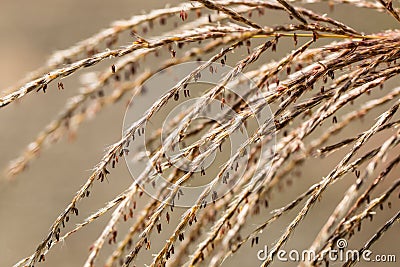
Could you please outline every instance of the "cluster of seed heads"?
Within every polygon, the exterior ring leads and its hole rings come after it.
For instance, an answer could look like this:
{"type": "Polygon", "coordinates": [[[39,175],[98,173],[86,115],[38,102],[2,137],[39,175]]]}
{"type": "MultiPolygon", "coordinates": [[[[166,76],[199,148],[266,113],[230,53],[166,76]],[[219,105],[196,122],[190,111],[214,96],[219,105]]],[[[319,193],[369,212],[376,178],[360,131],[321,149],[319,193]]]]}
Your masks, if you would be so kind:
{"type": "MultiPolygon", "coordinates": [[[[295,208],[301,209],[283,230],[262,266],[270,265],[281,247],[293,236],[294,231],[332,185],[350,172],[354,180],[310,245],[310,249],[322,256],[340,238],[354,238],[367,220],[371,221],[387,206],[391,211],[400,197],[400,180],[388,180],[400,161],[399,151],[400,135],[398,114],[400,89],[383,88],[384,83],[400,74],[400,32],[396,30],[365,34],[327,15],[322,15],[288,1],[230,0],[197,0],[115,22],[108,28],[66,50],[55,53],[43,68],[35,72],[0,98],[0,109],[35,92],[44,93],[56,82],[59,91],[68,90],[69,79],[101,62],[110,62],[108,68],[90,77],[78,94],[69,99],[65,106],[18,158],[9,165],[8,174],[14,176],[25,170],[47,144],[79,129],[80,124],[107,107],[120,104],[122,99],[145,97],[148,90],[145,83],[152,75],[184,62],[198,61],[198,66],[166,92],[137,120],[128,125],[121,138],[109,147],[87,180],[52,225],[49,232],[31,255],[14,266],[33,266],[45,260],[45,256],[54,246],[113,209],[108,223],[90,248],[84,267],[94,267],[106,242],[114,248],[104,266],[131,266],[142,254],[142,249],[151,250],[153,257],[148,259],[150,266],[198,266],[218,266],[246,245],[252,247],[268,241],[263,239],[267,227],[295,208]],[[78,205],[90,196],[94,182],[102,182],[112,177],[110,170],[117,168],[122,158],[133,156],[150,160],[134,182],[125,190],[68,232],[63,229],[72,215],[79,216],[78,205]],[[345,155],[325,176],[299,195],[291,197],[292,201],[271,212],[270,205],[274,191],[281,192],[302,177],[302,164],[312,159],[324,160],[339,151],[345,155]],[[257,117],[265,107],[272,107],[273,119],[262,121],[237,150],[220,165],[216,176],[201,163],[213,153],[223,153],[223,145],[233,133],[249,130],[252,118],[257,117]],[[198,93],[202,95],[193,105],[182,111],[163,127],[151,133],[145,131],[146,123],[150,121],[169,104],[189,99],[198,93]],[[187,195],[182,187],[199,177],[211,180],[175,225],[176,203],[187,195]],[[202,92],[194,91],[189,84],[199,80],[206,73],[212,75],[225,73],[219,83],[202,92]],[[368,128],[351,136],[339,135],[356,121],[368,116],[373,111],[380,112],[378,119],[367,121],[368,128]],[[213,100],[219,101],[221,109],[217,122],[211,120],[201,124],[194,123],[195,116],[209,109],[213,100]],[[277,61],[266,61],[269,55],[286,48],[279,41],[289,37],[294,48],[277,61]],[[244,99],[226,90],[233,86],[247,84],[248,80],[238,78],[241,72],[254,81],[254,85],[248,84],[244,99]],[[287,14],[288,21],[279,26],[267,19],[270,9],[287,14]],[[156,189],[156,196],[143,206],[136,204],[148,185],[156,189]],[[148,134],[145,146],[152,147],[145,156],[140,149],[131,149],[131,144],[148,134]],[[170,22],[174,26],[171,31],[159,36],[150,35],[156,26],[163,27],[170,22]],[[162,242],[158,252],[151,245],[160,241],[157,235],[171,227],[166,242],[162,242]],[[184,171],[175,166],[184,157],[192,161],[191,169],[184,171]],[[174,158],[165,154],[186,142],[190,143],[174,158]],[[122,44],[119,37],[126,32],[133,39],[129,45],[122,44]],[[255,226],[248,223],[251,216],[262,216],[262,222],[255,226]],[[147,66],[145,60],[149,57],[157,57],[158,66],[147,66]],[[369,141],[378,133],[387,134],[377,144],[369,141]],[[154,180],[161,174],[169,182],[158,186],[154,180]],[[277,144],[265,154],[261,149],[274,140],[277,144]],[[118,227],[124,222],[129,223],[129,230],[125,232],[118,227]],[[362,104],[353,104],[362,97],[372,98],[362,104]],[[158,145],[162,130],[168,137],[158,145]],[[190,137],[198,137],[196,142],[188,142],[190,137]],[[331,44],[321,43],[327,39],[333,39],[331,44]],[[224,73],[229,63],[233,70],[224,73]],[[221,188],[229,188],[228,193],[222,193],[221,188]],[[246,225],[251,231],[242,231],[246,225]]],[[[336,4],[347,4],[389,14],[396,23],[400,23],[399,10],[390,0],[368,1],[339,1],[329,1],[330,9],[336,4]]],[[[359,250],[367,250],[400,219],[397,211],[359,250]]],[[[327,258],[318,257],[315,262],[304,262],[309,265],[330,264],[327,258]]],[[[349,260],[344,266],[352,266],[355,261],[349,260]]]]}

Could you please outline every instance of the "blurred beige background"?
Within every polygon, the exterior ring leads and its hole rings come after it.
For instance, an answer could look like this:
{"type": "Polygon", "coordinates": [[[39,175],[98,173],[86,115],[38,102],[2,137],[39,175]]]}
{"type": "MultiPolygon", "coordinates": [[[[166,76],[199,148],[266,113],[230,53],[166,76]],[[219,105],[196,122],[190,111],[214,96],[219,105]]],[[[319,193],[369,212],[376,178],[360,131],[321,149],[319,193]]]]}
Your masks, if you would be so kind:
{"type": "MultiPolygon", "coordinates": [[[[0,266],[10,266],[34,251],[37,245],[47,233],[52,222],[65,207],[80,186],[90,174],[90,170],[100,159],[105,148],[120,138],[124,110],[124,105],[119,105],[100,113],[95,119],[83,124],[74,143],[63,140],[43,152],[41,157],[24,173],[11,182],[4,181],[4,175],[0,173],[0,266]]],[[[106,27],[114,20],[130,17],[141,12],[165,6],[165,2],[154,0],[141,1],[135,0],[98,1],[90,0],[82,1],[40,0],[34,1],[0,0],[0,90],[7,88],[22,78],[28,72],[40,67],[53,51],[66,48],[106,27]]],[[[33,93],[21,101],[0,110],[0,168],[4,169],[10,160],[15,158],[22,150],[58,112],[67,98],[77,93],[79,86],[77,77],[64,80],[66,91],[50,90],[45,95],[33,93]]],[[[65,243],[57,245],[48,255],[45,262],[37,266],[81,266],[86,258],[90,244],[99,234],[107,219],[106,217],[69,238],[65,243]]],[[[313,209],[307,219],[303,221],[286,247],[308,247],[316,233],[316,229],[326,220],[328,215],[337,204],[344,189],[354,181],[352,177],[333,186],[324,196],[318,209],[313,209]]],[[[79,220],[84,218],[129,185],[131,180],[125,166],[121,164],[110,177],[108,182],[101,184],[96,183],[93,197],[83,202],[79,220]]],[[[332,16],[352,25],[358,30],[370,33],[380,29],[387,29],[399,27],[391,17],[370,11],[361,11],[348,7],[336,7],[332,16]]],[[[324,164],[305,166],[308,171],[291,187],[273,196],[273,208],[284,204],[326,174],[329,169],[340,159],[340,154],[324,164]]],[[[256,257],[257,250],[262,249],[264,244],[272,244],[295,213],[291,212],[280,221],[284,224],[267,229],[275,234],[261,238],[260,247],[251,249],[247,246],[240,251],[236,257],[228,260],[225,266],[258,266],[259,262],[256,257]]],[[[400,227],[397,225],[372,248],[374,253],[397,254],[400,261],[398,241],[400,227]]],[[[358,248],[379,225],[399,208],[398,200],[394,200],[392,210],[379,214],[373,224],[363,224],[362,240],[355,242],[353,248],[358,248]]],[[[247,229],[251,229],[270,215],[266,213],[249,222],[247,229]]],[[[146,259],[140,258],[137,263],[138,267],[149,262],[150,253],[145,252],[146,259]]],[[[278,15],[266,16],[265,24],[273,25],[278,15]]],[[[328,12],[328,7],[324,4],[311,7],[316,11],[328,12]]],[[[363,263],[359,266],[398,266],[398,264],[367,264],[363,263]]],[[[354,128],[357,132],[366,126],[359,123],[354,128]]],[[[399,177],[399,171],[390,176],[389,181],[399,177]]],[[[398,79],[391,82],[386,88],[398,84],[398,79]]],[[[104,256],[110,250],[105,245],[104,256]]],[[[277,264],[273,266],[286,266],[290,264],[277,264]]],[[[158,239],[165,240],[166,233],[158,239]]],[[[280,50],[281,55],[290,51],[280,50]]],[[[79,222],[74,219],[72,223],[79,222]]]]}

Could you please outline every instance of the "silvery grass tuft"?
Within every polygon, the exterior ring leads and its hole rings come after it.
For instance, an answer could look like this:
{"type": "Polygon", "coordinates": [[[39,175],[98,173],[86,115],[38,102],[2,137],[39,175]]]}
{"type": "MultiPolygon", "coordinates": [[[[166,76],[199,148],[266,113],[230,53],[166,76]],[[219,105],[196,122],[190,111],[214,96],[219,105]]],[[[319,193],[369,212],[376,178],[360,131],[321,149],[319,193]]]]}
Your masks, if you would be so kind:
{"type": "MultiPolygon", "coordinates": [[[[37,94],[45,96],[46,90],[69,90],[62,81],[79,77],[80,72],[106,64],[106,68],[86,76],[84,90],[67,101],[58,114],[7,169],[8,176],[14,178],[38,157],[39,151],[71,132],[77,132],[81,124],[108,107],[142,99],[153,93],[147,83],[156,75],[182,63],[196,62],[196,66],[163,92],[148,108],[125,126],[121,139],[110,146],[70,202],[51,225],[49,232],[43,234],[43,240],[32,253],[14,266],[40,266],[53,248],[101,217],[108,217],[108,222],[90,248],[84,266],[134,266],[138,260],[152,266],[219,266],[245,248],[269,243],[269,254],[260,263],[262,267],[275,264],[277,253],[292,238],[297,227],[317,208],[325,192],[345,176],[353,182],[344,192],[337,194],[337,204],[307,247],[319,255],[335,246],[338,239],[350,240],[358,237],[357,231],[400,197],[400,178],[389,179],[390,173],[398,173],[400,132],[399,123],[400,87],[384,86],[387,81],[399,79],[400,32],[395,29],[364,33],[327,15],[312,11],[314,3],[323,2],[333,10],[336,6],[347,5],[389,15],[396,23],[400,23],[398,3],[390,0],[368,1],[317,1],[199,0],[157,10],[115,22],[109,27],[67,49],[54,53],[44,66],[27,77],[1,96],[0,108],[4,109],[15,101],[37,94]],[[73,216],[78,216],[81,203],[96,193],[93,184],[113,180],[112,169],[120,167],[126,157],[127,161],[135,160],[142,164],[129,187],[70,230],[64,229],[73,216]],[[341,155],[332,168],[324,169],[326,174],[302,193],[288,197],[289,203],[273,199],[271,195],[306,179],[301,173],[307,164],[318,159],[321,167],[335,155],[341,155]],[[194,195],[178,221],[172,219],[177,213],[179,199],[188,195],[181,189],[199,182],[208,180],[201,191],[194,195]],[[245,131],[249,132],[245,140],[226,157],[230,135],[245,131]],[[220,107],[216,120],[197,120],[197,116],[216,101],[220,107]],[[193,100],[165,123],[157,123],[161,115],[187,99],[193,100]],[[204,87],[195,87],[196,81],[206,75],[221,75],[218,83],[204,87]],[[268,227],[274,223],[284,227],[273,243],[262,239],[269,234],[268,227]],[[202,165],[208,155],[215,155],[218,162],[209,169],[202,165]],[[254,123],[265,107],[273,113],[269,119],[254,123]],[[137,200],[150,189],[153,199],[139,206],[137,200]],[[228,88],[245,84],[241,98],[228,88]],[[268,14],[273,11],[282,15],[281,21],[269,21],[268,14]],[[351,129],[353,124],[365,118],[366,129],[351,129]],[[169,30],[159,35],[153,34],[156,28],[169,26],[169,30]],[[285,56],[274,59],[276,49],[285,51],[285,56]],[[101,255],[104,246],[112,246],[111,253],[101,255]],[[191,164],[186,169],[177,163],[184,159],[191,164]],[[158,237],[162,231],[169,231],[166,240],[158,237]],[[278,208],[272,210],[269,204],[278,201],[278,208]],[[135,146],[144,135],[145,144],[135,146]],[[216,189],[229,187],[223,195],[216,189]],[[179,148],[179,152],[170,157],[168,153],[179,148]],[[151,57],[156,58],[157,64],[148,63],[151,57]],[[155,183],[160,174],[165,182],[155,183]],[[239,72],[249,79],[237,79],[239,72]],[[287,214],[291,215],[289,222],[282,220],[287,214]],[[248,222],[257,217],[257,224],[248,222]],[[245,165],[240,159],[246,155],[245,165]]],[[[385,224],[374,224],[374,234],[357,250],[368,250],[399,221],[400,212],[393,207],[385,224]]],[[[304,266],[329,264],[329,257],[319,257],[314,260],[302,262],[304,266]]],[[[350,259],[341,263],[349,267],[357,262],[350,259]]]]}

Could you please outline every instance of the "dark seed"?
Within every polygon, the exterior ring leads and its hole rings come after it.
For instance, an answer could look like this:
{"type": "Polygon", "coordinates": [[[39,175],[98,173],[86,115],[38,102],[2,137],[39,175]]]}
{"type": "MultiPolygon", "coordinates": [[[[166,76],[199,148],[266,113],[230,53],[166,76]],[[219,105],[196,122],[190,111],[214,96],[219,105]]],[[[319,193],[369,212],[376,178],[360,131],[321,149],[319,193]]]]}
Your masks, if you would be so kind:
{"type": "Polygon", "coordinates": [[[179,92],[178,92],[174,94],[174,100],[177,101],[179,100],[179,92]]]}

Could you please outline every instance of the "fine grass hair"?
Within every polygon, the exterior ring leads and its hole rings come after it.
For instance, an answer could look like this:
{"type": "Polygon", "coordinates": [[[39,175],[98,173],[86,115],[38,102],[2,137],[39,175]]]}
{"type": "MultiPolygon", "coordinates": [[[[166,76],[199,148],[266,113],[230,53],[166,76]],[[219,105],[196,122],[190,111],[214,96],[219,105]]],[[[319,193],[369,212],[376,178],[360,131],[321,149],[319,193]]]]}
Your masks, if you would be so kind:
{"type": "MultiPolygon", "coordinates": [[[[324,252],[335,247],[340,239],[361,239],[361,225],[369,224],[373,232],[356,248],[361,252],[369,249],[399,222],[400,180],[398,174],[400,133],[399,124],[400,87],[394,86],[400,72],[400,32],[395,29],[382,29],[376,32],[360,32],[356,27],[332,18],[336,7],[346,6],[390,17],[397,26],[400,22],[398,2],[388,0],[371,1],[319,0],[289,1],[229,0],[197,0],[157,9],[119,21],[67,49],[55,52],[42,67],[3,92],[0,98],[0,111],[35,94],[45,98],[49,90],[69,90],[66,81],[70,79],[82,79],[82,89],[67,101],[54,118],[7,168],[6,176],[13,180],[51,146],[73,132],[79,134],[80,126],[109,107],[116,105],[131,107],[155,93],[146,83],[155,76],[183,63],[195,62],[196,66],[162,93],[138,118],[126,124],[120,139],[109,145],[89,174],[69,203],[58,215],[34,252],[13,266],[40,266],[53,248],[103,217],[107,217],[106,225],[93,242],[82,266],[133,266],[145,263],[149,266],[209,266],[232,265],[240,250],[254,247],[252,257],[256,258],[259,245],[270,245],[269,253],[258,265],[267,266],[277,263],[277,254],[292,238],[296,240],[295,230],[310,217],[316,216],[326,193],[344,178],[350,185],[336,195],[336,204],[322,224],[315,226],[316,232],[307,248],[325,256],[302,262],[304,266],[329,265],[330,260],[324,252]],[[108,181],[112,187],[114,168],[121,168],[125,161],[139,161],[143,166],[127,188],[85,218],[79,213],[81,203],[96,194],[93,184],[108,181]],[[180,207],[179,200],[188,197],[182,188],[207,179],[207,185],[196,195],[192,195],[189,207],[180,207]],[[245,131],[249,132],[245,140],[226,158],[230,135],[245,131]],[[197,116],[212,106],[215,100],[219,103],[218,120],[197,120],[197,116]],[[158,122],[163,115],[188,98],[195,100],[163,124],[158,122]],[[192,84],[207,75],[221,75],[219,82],[202,90],[192,84]],[[310,177],[309,166],[323,168],[324,177],[310,177]],[[228,87],[245,85],[244,97],[237,97],[228,87]],[[207,168],[202,165],[204,159],[213,154],[218,162],[207,168]],[[254,122],[267,107],[271,112],[271,119],[254,122]],[[331,11],[326,15],[312,10],[320,3],[331,11]],[[176,164],[185,158],[192,163],[186,171],[176,164]],[[391,215],[381,223],[372,220],[384,212],[391,215]],[[148,189],[152,190],[152,198],[145,202],[139,202],[148,189]],[[291,188],[301,183],[306,190],[292,194],[291,188]],[[66,228],[72,216],[80,218],[80,223],[66,228]],[[269,19],[270,13],[279,14],[280,19],[274,22],[269,19]],[[168,153],[180,147],[180,152],[171,158],[168,153]],[[159,174],[168,182],[155,184],[159,174]],[[146,136],[144,145],[137,145],[142,136],[146,136]],[[279,225],[279,231],[270,231],[272,225],[279,225]],[[221,193],[220,189],[229,187],[229,192],[221,193]]],[[[352,258],[340,263],[350,267],[358,262],[352,258]]]]}

